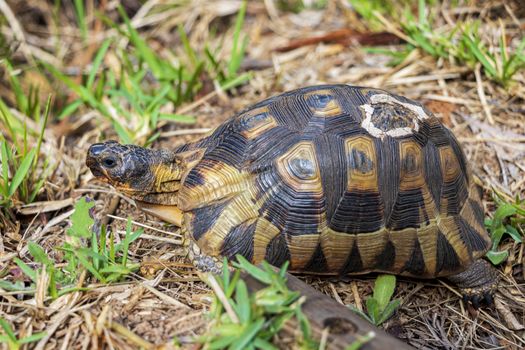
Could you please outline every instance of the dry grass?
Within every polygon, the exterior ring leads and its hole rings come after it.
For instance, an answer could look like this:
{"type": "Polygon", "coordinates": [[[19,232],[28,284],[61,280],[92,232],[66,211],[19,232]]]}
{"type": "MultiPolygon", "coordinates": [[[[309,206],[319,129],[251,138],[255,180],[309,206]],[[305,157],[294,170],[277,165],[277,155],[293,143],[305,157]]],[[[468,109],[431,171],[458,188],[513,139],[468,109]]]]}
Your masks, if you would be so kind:
{"type": "MultiPolygon", "coordinates": [[[[78,283],[84,290],[64,295],[51,302],[39,283],[34,296],[0,290],[0,316],[8,321],[21,337],[45,330],[48,336],[30,345],[36,349],[83,349],[92,348],[121,349],[174,347],[172,338],[190,348],[195,348],[193,337],[204,332],[207,322],[204,313],[209,306],[211,292],[184,258],[177,230],[143,214],[105,185],[95,182],[84,164],[84,154],[91,143],[115,136],[108,123],[91,109],[81,109],[66,121],[49,123],[44,140],[45,152],[52,155],[58,166],[43,187],[36,209],[16,213],[16,221],[4,216],[0,244],[0,273],[3,278],[22,278],[13,261],[15,255],[29,262],[26,241],[39,242],[56,261],[61,261],[60,253],[52,250],[64,240],[74,199],[86,195],[95,199],[98,219],[107,222],[114,232],[121,233],[125,226],[125,218],[131,215],[137,227],[146,227],[145,234],[130,247],[130,257],[141,263],[141,270],[122,283],[107,285],[93,284],[85,275],[78,283]]],[[[387,67],[388,57],[364,52],[358,43],[321,42],[284,52],[274,51],[296,39],[314,37],[343,27],[364,31],[364,25],[343,1],[329,1],[323,10],[308,9],[296,14],[279,10],[277,1],[249,2],[244,32],[251,38],[243,68],[254,70],[250,82],[228,95],[210,85],[177,112],[197,116],[197,125],[165,124],[155,147],[172,147],[198,138],[200,134],[224,121],[236,111],[269,96],[302,86],[323,83],[345,83],[384,88],[424,103],[456,134],[485,190],[484,204],[487,214],[494,211],[493,192],[497,191],[506,198],[525,197],[525,76],[522,70],[514,78],[518,81],[507,90],[490,80],[480,70],[433,58],[415,49],[400,66],[387,67]]],[[[395,297],[403,300],[400,309],[384,326],[387,331],[418,348],[431,349],[525,348],[525,262],[523,245],[506,239],[501,246],[509,249],[509,259],[500,266],[501,281],[494,308],[475,311],[461,301],[457,289],[440,281],[399,280],[395,297]]],[[[75,21],[73,6],[64,6],[53,20],[53,1],[8,1],[12,16],[5,12],[5,0],[0,0],[0,8],[6,20],[0,23],[3,34],[16,50],[12,59],[22,67],[20,79],[27,90],[29,83],[39,83],[42,99],[59,87],[32,67],[37,58],[77,77],[90,64],[99,45],[112,32],[94,14],[99,8],[115,19],[115,1],[86,2],[89,34],[85,43],[75,21]]],[[[154,50],[169,58],[166,48],[180,48],[176,27],[182,24],[197,47],[211,39],[210,26],[230,32],[234,14],[241,4],[237,1],[201,1],[181,2],[181,6],[167,7],[164,1],[149,0],[142,5],[137,1],[126,1],[127,10],[135,25],[154,50]]],[[[481,1],[456,7],[442,6],[443,26],[470,16],[482,19],[483,36],[503,24],[510,39],[525,31],[525,12],[518,1],[504,5],[496,1],[481,1]]],[[[357,303],[357,308],[371,291],[373,280],[367,277],[344,281],[304,278],[316,288],[346,304],[357,303]]],[[[0,97],[13,106],[15,98],[4,77],[0,83],[0,97]]],[[[226,55],[232,43],[226,41],[219,55],[226,55]]],[[[67,93],[65,99],[56,99],[57,104],[72,100],[67,93]]],[[[110,54],[104,63],[108,66],[114,64],[110,54]]]]}

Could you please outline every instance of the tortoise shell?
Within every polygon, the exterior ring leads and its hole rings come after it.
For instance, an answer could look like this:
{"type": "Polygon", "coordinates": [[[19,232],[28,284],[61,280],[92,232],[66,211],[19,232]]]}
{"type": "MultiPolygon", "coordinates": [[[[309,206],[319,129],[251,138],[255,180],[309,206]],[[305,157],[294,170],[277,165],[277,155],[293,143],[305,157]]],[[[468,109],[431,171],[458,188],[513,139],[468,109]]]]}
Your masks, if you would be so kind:
{"type": "Polygon", "coordinates": [[[256,264],[265,259],[276,266],[290,260],[290,271],[325,274],[356,274],[376,271],[421,277],[447,276],[462,271],[489,249],[490,239],[484,227],[479,188],[475,183],[458,142],[452,134],[436,117],[417,102],[380,90],[344,85],[326,85],[298,89],[263,101],[241,112],[220,126],[209,136],[197,143],[183,147],[180,151],[189,154],[193,165],[183,176],[177,204],[184,212],[185,229],[204,254],[214,257],[225,256],[231,259],[239,253],[256,264]]]}

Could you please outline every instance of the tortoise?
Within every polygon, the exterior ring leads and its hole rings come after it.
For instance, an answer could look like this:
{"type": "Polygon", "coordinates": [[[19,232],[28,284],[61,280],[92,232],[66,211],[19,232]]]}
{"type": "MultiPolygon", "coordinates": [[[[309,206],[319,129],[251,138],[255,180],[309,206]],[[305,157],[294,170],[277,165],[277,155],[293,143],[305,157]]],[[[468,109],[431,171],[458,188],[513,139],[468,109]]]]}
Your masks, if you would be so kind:
{"type": "Polygon", "coordinates": [[[144,211],[181,227],[189,246],[189,256],[200,270],[218,272],[222,256],[233,260],[238,253],[255,264],[265,260],[276,267],[290,261],[289,272],[332,275],[361,274],[379,272],[422,278],[446,277],[461,289],[464,297],[477,307],[482,303],[491,303],[498,276],[497,271],[482,258],[492,244],[485,227],[480,188],[476,183],[457,139],[435,116],[419,103],[383,90],[347,85],[322,85],[302,88],[263,100],[230,118],[201,140],[170,150],[154,150],[110,141],[93,144],[88,151],[86,163],[96,178],[103,179],[136,202],[144,211]]]}

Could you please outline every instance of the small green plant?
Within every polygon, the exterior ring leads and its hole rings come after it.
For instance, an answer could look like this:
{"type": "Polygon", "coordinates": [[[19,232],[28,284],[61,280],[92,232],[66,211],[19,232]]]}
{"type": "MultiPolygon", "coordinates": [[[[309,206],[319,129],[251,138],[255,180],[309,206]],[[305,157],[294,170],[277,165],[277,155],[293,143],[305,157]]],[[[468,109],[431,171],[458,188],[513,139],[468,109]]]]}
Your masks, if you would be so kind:
{"type": "Polygon", "coordinates": [[[348,2],[355,12],[356,12],[365,20],[369,27],[374,30],[378,30],[382,29],[382,25],[375,13],[379,13],[383,15],[391,13],[395,10],[395,5],[406,5],[408,1],[402,1],[394,2],[390,0],[372,0],[368,1],[358,0],[348,0],[348,2]]]}
{"type": "Polygon", "coordinates": [[[51,98],[49,97],[44,108],[40,105],[38,90],[31,88],[28,96],[24,93],[9,61],[3,61],[4,66],[10,78],[9,82],[16,96],[16,108],[20,113],[13,113],[5,102],[0,98],[0,146],[1,175],[0,180],[0,206],[6,211],[14,205],[33,202],[39,193],[47,177],[51,174],[53,167],[47,158],[42,159],[40,151],[50,111],[51,98]]]}
{"type": "Polygon", "coordinates": [[[514,203],[507,203],[500,199],[497,199],[498,207],[494,214],[492,219],[485,219],[485,225],[491,234],[492,242],[492,247],[486,256],[494,265],[499,265],[508,258],[508,250],[499,251],[498,247],[503,237],[507,234],[516,242],[521,243],[523,240],[525,220],[525,200],[517,197],[516,198],[514,203]]]}
{"type": "MultiPolygon", "coordinates": [[[[120,243],[115,244],[113,234],[109,235],[109,241],[107,241],[107,234],[104,226],[102,226],[99,235],[93,227],[95,222],[91,216],[90,211],[95,204],[82,197],[75,205],[75,210],[71,217],[72,226],[66,230],[67,240],[62,246],[55,248],[64,253],[65,266],[58,269],[41,246],[33,242],[28,242],[28,249],[35,262],[40,263],[49,275],[48,293],[53,299],[72,291],[78,290],[75,285],[82,270],[86,269],[94,278],[103,283],[107,283],[120,281],[139,268],[139,264],[129,262],[128,255],[128,246],[142,234],[143,228],[132,233],[131,226],[131,220],[128,219],[125,236],[120,243]]],[[[35,270],[18,258],[14,258],[15,262],[23,273],[31,279],[32,283],[31,288],[24,288],[19,284],[3,281],[0,286],[9,290],[33,290],[38,280],[38,274],[42,270],[35,270]]]]}
{"type": "Polygon", "coordinates": [[[9,350],[16,350],[20,349],[23,345],[38,341],[39,340],[46,336],[46,332],[40,332],[18,339],[14,331],[6,320],[0,317],[0,325],[2,332],[0,335],[0,343],[7,343],[9,350]]]}
{"type": "Polygon", "coordinates": [[[64,118],[77,111],[80,106],[85,105],[96,110],[111,123],[120,140],[125,143],[135,143],[147,145],[154,141],[160,134],[156,131],[161,122],[194,123],[194,117],[176,113],[177,107],[184,103],[192,101],[194,97],[203,87],[202,81],[204,75],[214,78],[223,90],[227,90],[246,82],[250,77],[250,73],[238,74],[246,50],[247,36],[241,35],[247,3],[243,2],[237,17],[234,30],[233,46],[228,59],[223,61],[217,59],[215,54],[207,47],[202,54],[192,47],[182,25],[178,31],[183,50],[175,59],[168,59],[161,56],[150,47],[147,42],[134,27],[121,5],[117,9],[125,25],[121,26],[102,14],[99,15],[105,23],[120,34],[115,37],[109,38],[101,45],[89,70],[81,83],[75,81],[53,66],[45,64],[45,68],[79,97],[66,106],[59,114],[59,118],[64,118]],[[121,63],[118,70],[102,69],[104,59],[111,48],[121,63]],[[114,47],[119,38],[125,38],[130,41],[126,48],[114,47]],[[166,112],[167,108],[175,113],[166,112]]]}
{"type": "Polygon", "coordinates": [[[77,203],[75,207],[75,211],[71,218],[72,226],[66,231],[71,240],[65,243],[60,249],[65,252],[65,259],[68,263],[65,269],[72,277],[80,270],[79,267],[83,267],[89,271],[96,279],[103,283],[114,282],[120,280],[139,268],[139,263],[128,263],[128,249],[130,244],[138,238],[143,232],[143,228],[132,233],[131,226],[131,220],[128,219],[125,236],[121,243],[115,244],[112,232],[107,243],[105,226],[102,226],[99,236],[93,227],[95,222],[91,216],[90,211],[94,204],[93,202],[87,202],[85,198],[81,198],[77,203]],[[83,243],[90,240],[90,244],[83,243]]]}
{"type": "Polygon", "coordinates": [[[301,309],[301,305],[304,301],[299,292],[289,290],[286,284],[287,263],[278,272],[274,271],[270,265],[264,262],[261,268],[254,266],[241,256],[237,256],[236,270],[232,276],[227,266],[228,261],[224,260],[222,276],[211,276],[217,283],[210,283],[216,294],[209,315],[212,320],[212,325],[208,332],[200,338],[200,342],[205,343],[208,349],[256,349],[277,349],[271,342],[273,337],[280,332],[287,321],[295,317],[300,326],[302,333],[301,345],[305,348],[317,348],[317,344],[311,338],[311,331],[309,323],[301,309]],[[266,286],[266,287],[254,293],[249,292],[245,282],[240,277],[241,270],[245,271],[266,286]]]}
{"type": "Polygon", "coordinates": [[[373,296],[368,298],[366,301],[367,314],[351,305],[350,306],[351,309],[359,314],[368,321],[378,326],[391,317],[400,305],[400,299],[391,300],[396,286],[396,277],[393,275],[387,275],[385,274],[377,276],[374,287],[373,296]]]}
{"type": "Polygon", "coordinates": [[[523,37],[517,47],[511,51],[508,46],[505,29],[502,23],[497,47],[493,48],[487,46],[486,40],[481,38],[480,21],[458,21],[454,27],[450,28],[445,26],[439,28],[435,23],[432,9],[427,6],[428,0],[418,0],[418,16],[412,15],[412,9],[406,5],[403,12],[397,10],[390,1],[380,1],[364,2],[356,0],[349,0],[356,11],[375,28],[379,26],[378,21],[384,26],[384,16],[388,13],[397,13],[388,17],[393,19],[398,25],[405,36],[407,43],[402,50],[391,50],[372,48],[366,48],[367,51],[391,55],[392,59],[389,65],[396,65],[401,63],[413,50],[418,49],[436,58],[440,58],[466,65],[473,69],[480,63],[484,73],[488,78],[505,87],[509,87],[513,80],[514,75],[519,71],[525,68],[525,37],[523,37]]]}
{"type": "Polygon", "coordinates": [[[523,37],[517,48],[511,53],[509,53],[506,34],[503,25],[501,25],[501,33],[499,39],[499,46],[498,50],[490,50],[484,43],[479,36],[480,21],[469,23],[464,23],[460,43],[460,52],[466,52],[464,60],[472,65],[480,63],[485,73],[489,78],[506,87],[508,87],[514,75],[520,70],[525,68],[525,37],[523,37]]]}

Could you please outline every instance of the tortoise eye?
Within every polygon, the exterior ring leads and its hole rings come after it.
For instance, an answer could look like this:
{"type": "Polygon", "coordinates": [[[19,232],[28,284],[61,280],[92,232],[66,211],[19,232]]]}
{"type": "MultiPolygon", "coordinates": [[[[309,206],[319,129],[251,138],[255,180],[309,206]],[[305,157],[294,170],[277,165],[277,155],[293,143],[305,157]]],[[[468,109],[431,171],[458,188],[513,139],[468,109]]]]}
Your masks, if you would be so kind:
{"type": "Polygon", "coordinates": [[[116,166],[117,165],[117,161],[116,160],[114,157],[107,157],[102,160],[102,165],[106,168],[112,168],[116,166]]]}

